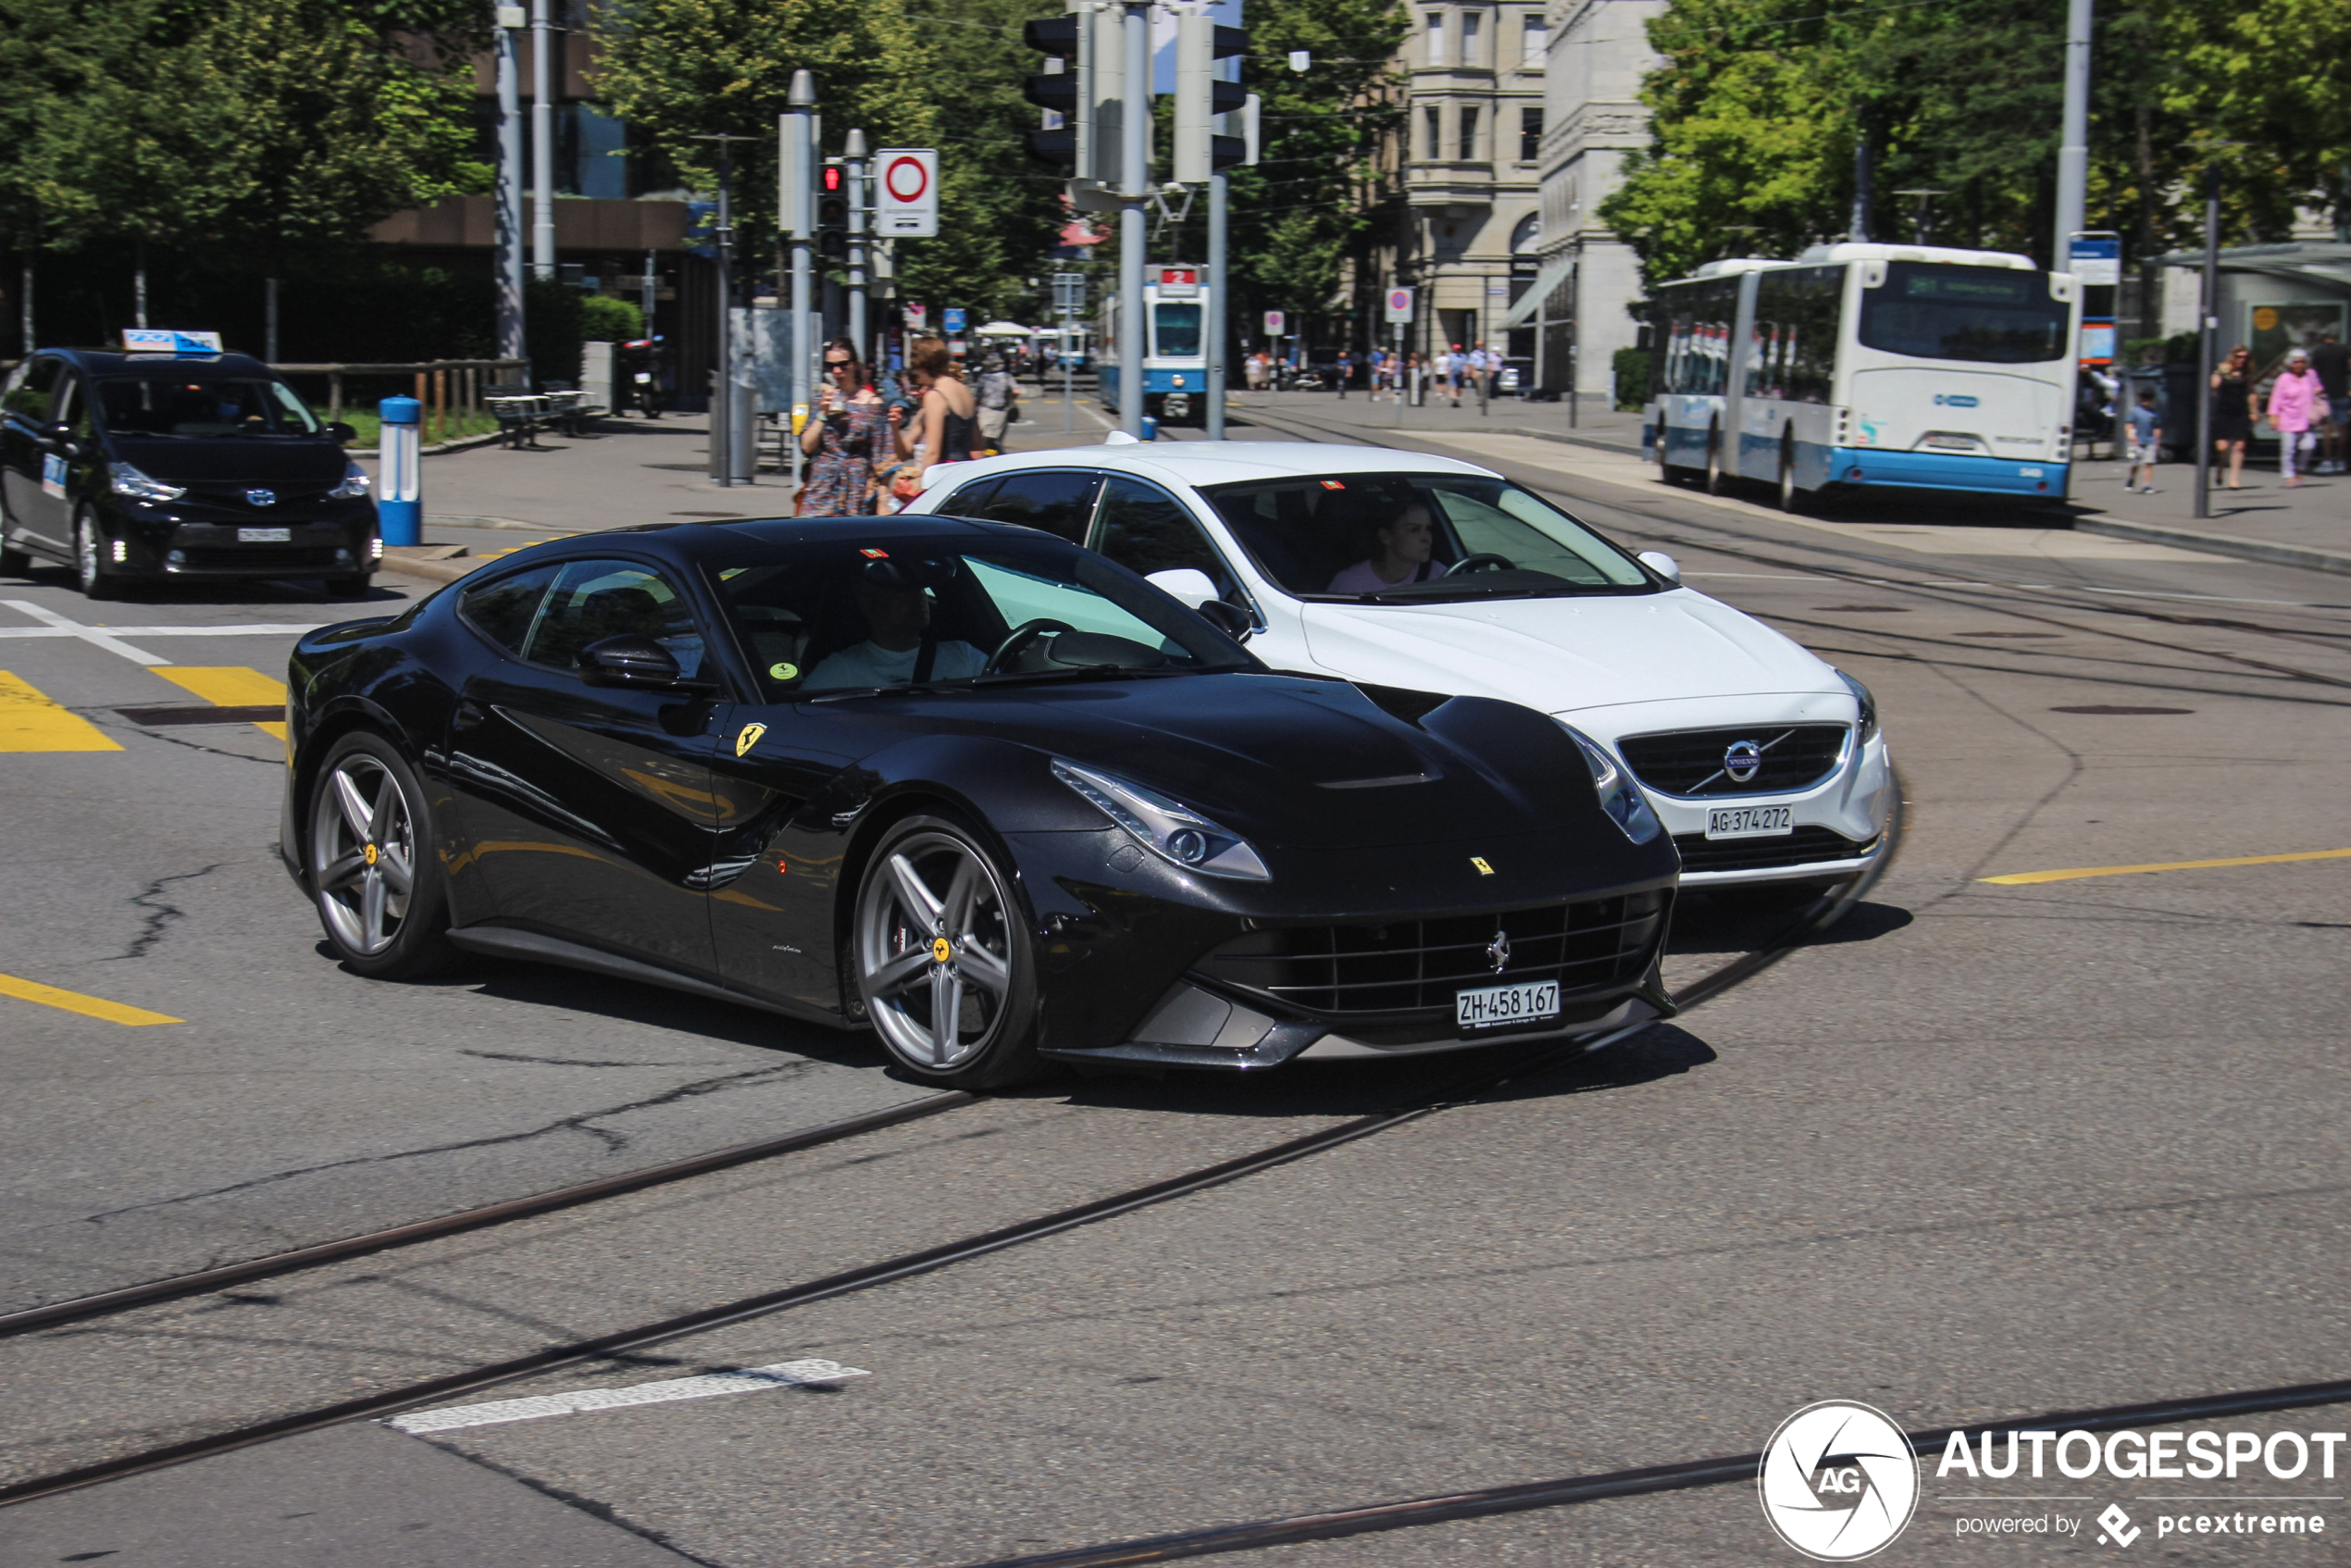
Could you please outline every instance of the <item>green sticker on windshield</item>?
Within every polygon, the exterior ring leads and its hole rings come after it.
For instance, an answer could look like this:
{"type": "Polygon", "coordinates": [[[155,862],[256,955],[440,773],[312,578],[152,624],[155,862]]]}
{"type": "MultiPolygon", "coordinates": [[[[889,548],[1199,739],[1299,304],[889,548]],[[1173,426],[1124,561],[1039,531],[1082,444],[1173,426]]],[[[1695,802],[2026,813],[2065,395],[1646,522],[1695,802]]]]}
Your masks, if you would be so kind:
{"type": "Polygon", "coordinates": [[[800,672],[798,666],[788,662],[773,664],[769,668],[768,673],[772,678],[781,681],[790,681],[799,678],[800,672]]]}

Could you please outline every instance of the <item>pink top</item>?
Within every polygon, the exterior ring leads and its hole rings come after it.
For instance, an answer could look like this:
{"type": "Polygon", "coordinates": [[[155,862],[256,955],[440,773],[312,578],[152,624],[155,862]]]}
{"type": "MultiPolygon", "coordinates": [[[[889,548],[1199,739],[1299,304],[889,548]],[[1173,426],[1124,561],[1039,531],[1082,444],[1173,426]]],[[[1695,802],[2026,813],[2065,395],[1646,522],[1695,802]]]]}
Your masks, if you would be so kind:
{"type": "Polygon", "coordinates": [[[1343,569],[1334,576],[1325,591],[1333,594],[1364,594],[1379,592],[1411,582],[1426,580],[1436,573],[1431,563],[1423,563],[1399,582],[1391,582],[1380,577],[1372,560],[1364,560],[1343,569]]]}
{"type": "Polygon", "coordinates": [[[2280,431],[2301,432],[2310,429],[2317,401],[2321,394],[2320,383],[2315,372],[2306,369],[2298,375],[2289,372],[2281,373],[2274,382],[2268,404],[2268,415],[2280,431]]]}

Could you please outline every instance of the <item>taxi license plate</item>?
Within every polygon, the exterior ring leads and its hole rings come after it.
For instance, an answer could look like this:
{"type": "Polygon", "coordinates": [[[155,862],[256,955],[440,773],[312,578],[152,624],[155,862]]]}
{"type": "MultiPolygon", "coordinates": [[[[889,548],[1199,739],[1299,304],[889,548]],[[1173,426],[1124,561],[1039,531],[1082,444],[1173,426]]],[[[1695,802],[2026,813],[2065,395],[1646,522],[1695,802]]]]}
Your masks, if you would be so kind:
{"type": "Polygon", "coordinates": [[[289,527],[240,527],[238,530],[238,541],[243,543],[291,543],[291,530],[289,527]]]}
{"type": "Polygon", "coordinates": [[[1483,1029],[1531,1024],[1558,1018],[1561,1013],[1560,988],[1557,980],[1465,989],[1456,993],[1457,1027],[1463,1029],[1483,1029]]]}
{"type": "Polygon", "coordinates": [[[1793,807],[1786,805],[1715,808],[1709,811],[1705,832],[1706,840],[1717,840],[1790,835],[1793,830],[1793,807]]]}

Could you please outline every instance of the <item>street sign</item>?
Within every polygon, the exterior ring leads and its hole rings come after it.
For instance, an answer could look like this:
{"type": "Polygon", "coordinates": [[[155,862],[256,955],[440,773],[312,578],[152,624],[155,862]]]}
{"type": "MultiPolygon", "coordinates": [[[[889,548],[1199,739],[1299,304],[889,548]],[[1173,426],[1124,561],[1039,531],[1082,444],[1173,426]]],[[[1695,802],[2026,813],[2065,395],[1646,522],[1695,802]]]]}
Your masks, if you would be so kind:
{"type": "Polygon", "coordinates": [[[1269,310],[1263,313],[1263,334],[1268,337],[1277,338],[1285,334],[1286,317],[1284,311],[1269,310]]]}
{"type": "Polygon", "coordinates": [[[1385,323],[1393,325],[1412,323],[1414,316],[1415,289],[1397,286],[1387,291],[1385,298],[1385,323]]]}
{"type": "Polygon", "coordinates": [[[2112,287],[2120,285],[2121,240],[2119,235],[2098,234],[2080,234],[2070,239],[2068,269],[2077,277],[2084,287],[2112,287]]]}
{"type": "Polygon", "coordinates": [[[1087,280],[1085,274],[1072,273],[1054,274],[1052,281],[1054,307],[1064,315],[1077,315],[1084,310],[1087,290],[1087,280]]]}
{"type": "Polygon", "coordinates": [[[942,311],[942,329],[947,337],[955,338],[963,336],[966,330],[967,316],[965,309],[957,307],[948,307],[942,311]]]}
{"type": "Polygon", "coordinates": [[[935,149],[882,149],[877,156],[875,191],[876,232],[882,237],[932,237],[938,233],[938,154],[935,149]]]}
{"type": "Polygon", "coordinates": [[[927,305],[912,302],[903,307],[905,326],[911,331],[919,332],[926,330],[927,321],[927,305]]]}

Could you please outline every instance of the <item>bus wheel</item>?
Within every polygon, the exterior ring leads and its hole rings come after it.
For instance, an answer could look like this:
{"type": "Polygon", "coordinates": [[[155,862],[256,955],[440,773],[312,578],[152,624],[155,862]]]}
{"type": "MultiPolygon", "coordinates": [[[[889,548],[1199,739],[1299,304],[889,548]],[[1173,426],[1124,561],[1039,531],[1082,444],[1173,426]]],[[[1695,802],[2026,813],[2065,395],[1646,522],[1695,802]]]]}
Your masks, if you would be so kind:
{"type": "Polygon", "coordinates": [[[1723,445],[1720,428],[1710,429],[1704,483],[1705,492],[1710,495],[1723,495],[1726,488],[1726,479],[1723,469],[1723,445]]]}
{"type": "Polygon", "coordinates": [[[1658,476],[1661,483],[1671,486],[1678,483],[1679,474],[1669,459],[1666,442],[1667,434],[1666,427],[1661,419],[1653,445],[1658,466],[1658,476]]]}
{"type": "Polygon", "coordinates": [[[1799,510],[1800,496],[1796,482],[1792,440],[1785,435],[1779,456],[1777,475],[1777,504],[1782,512],[1794,513],[1799,510]]]}

